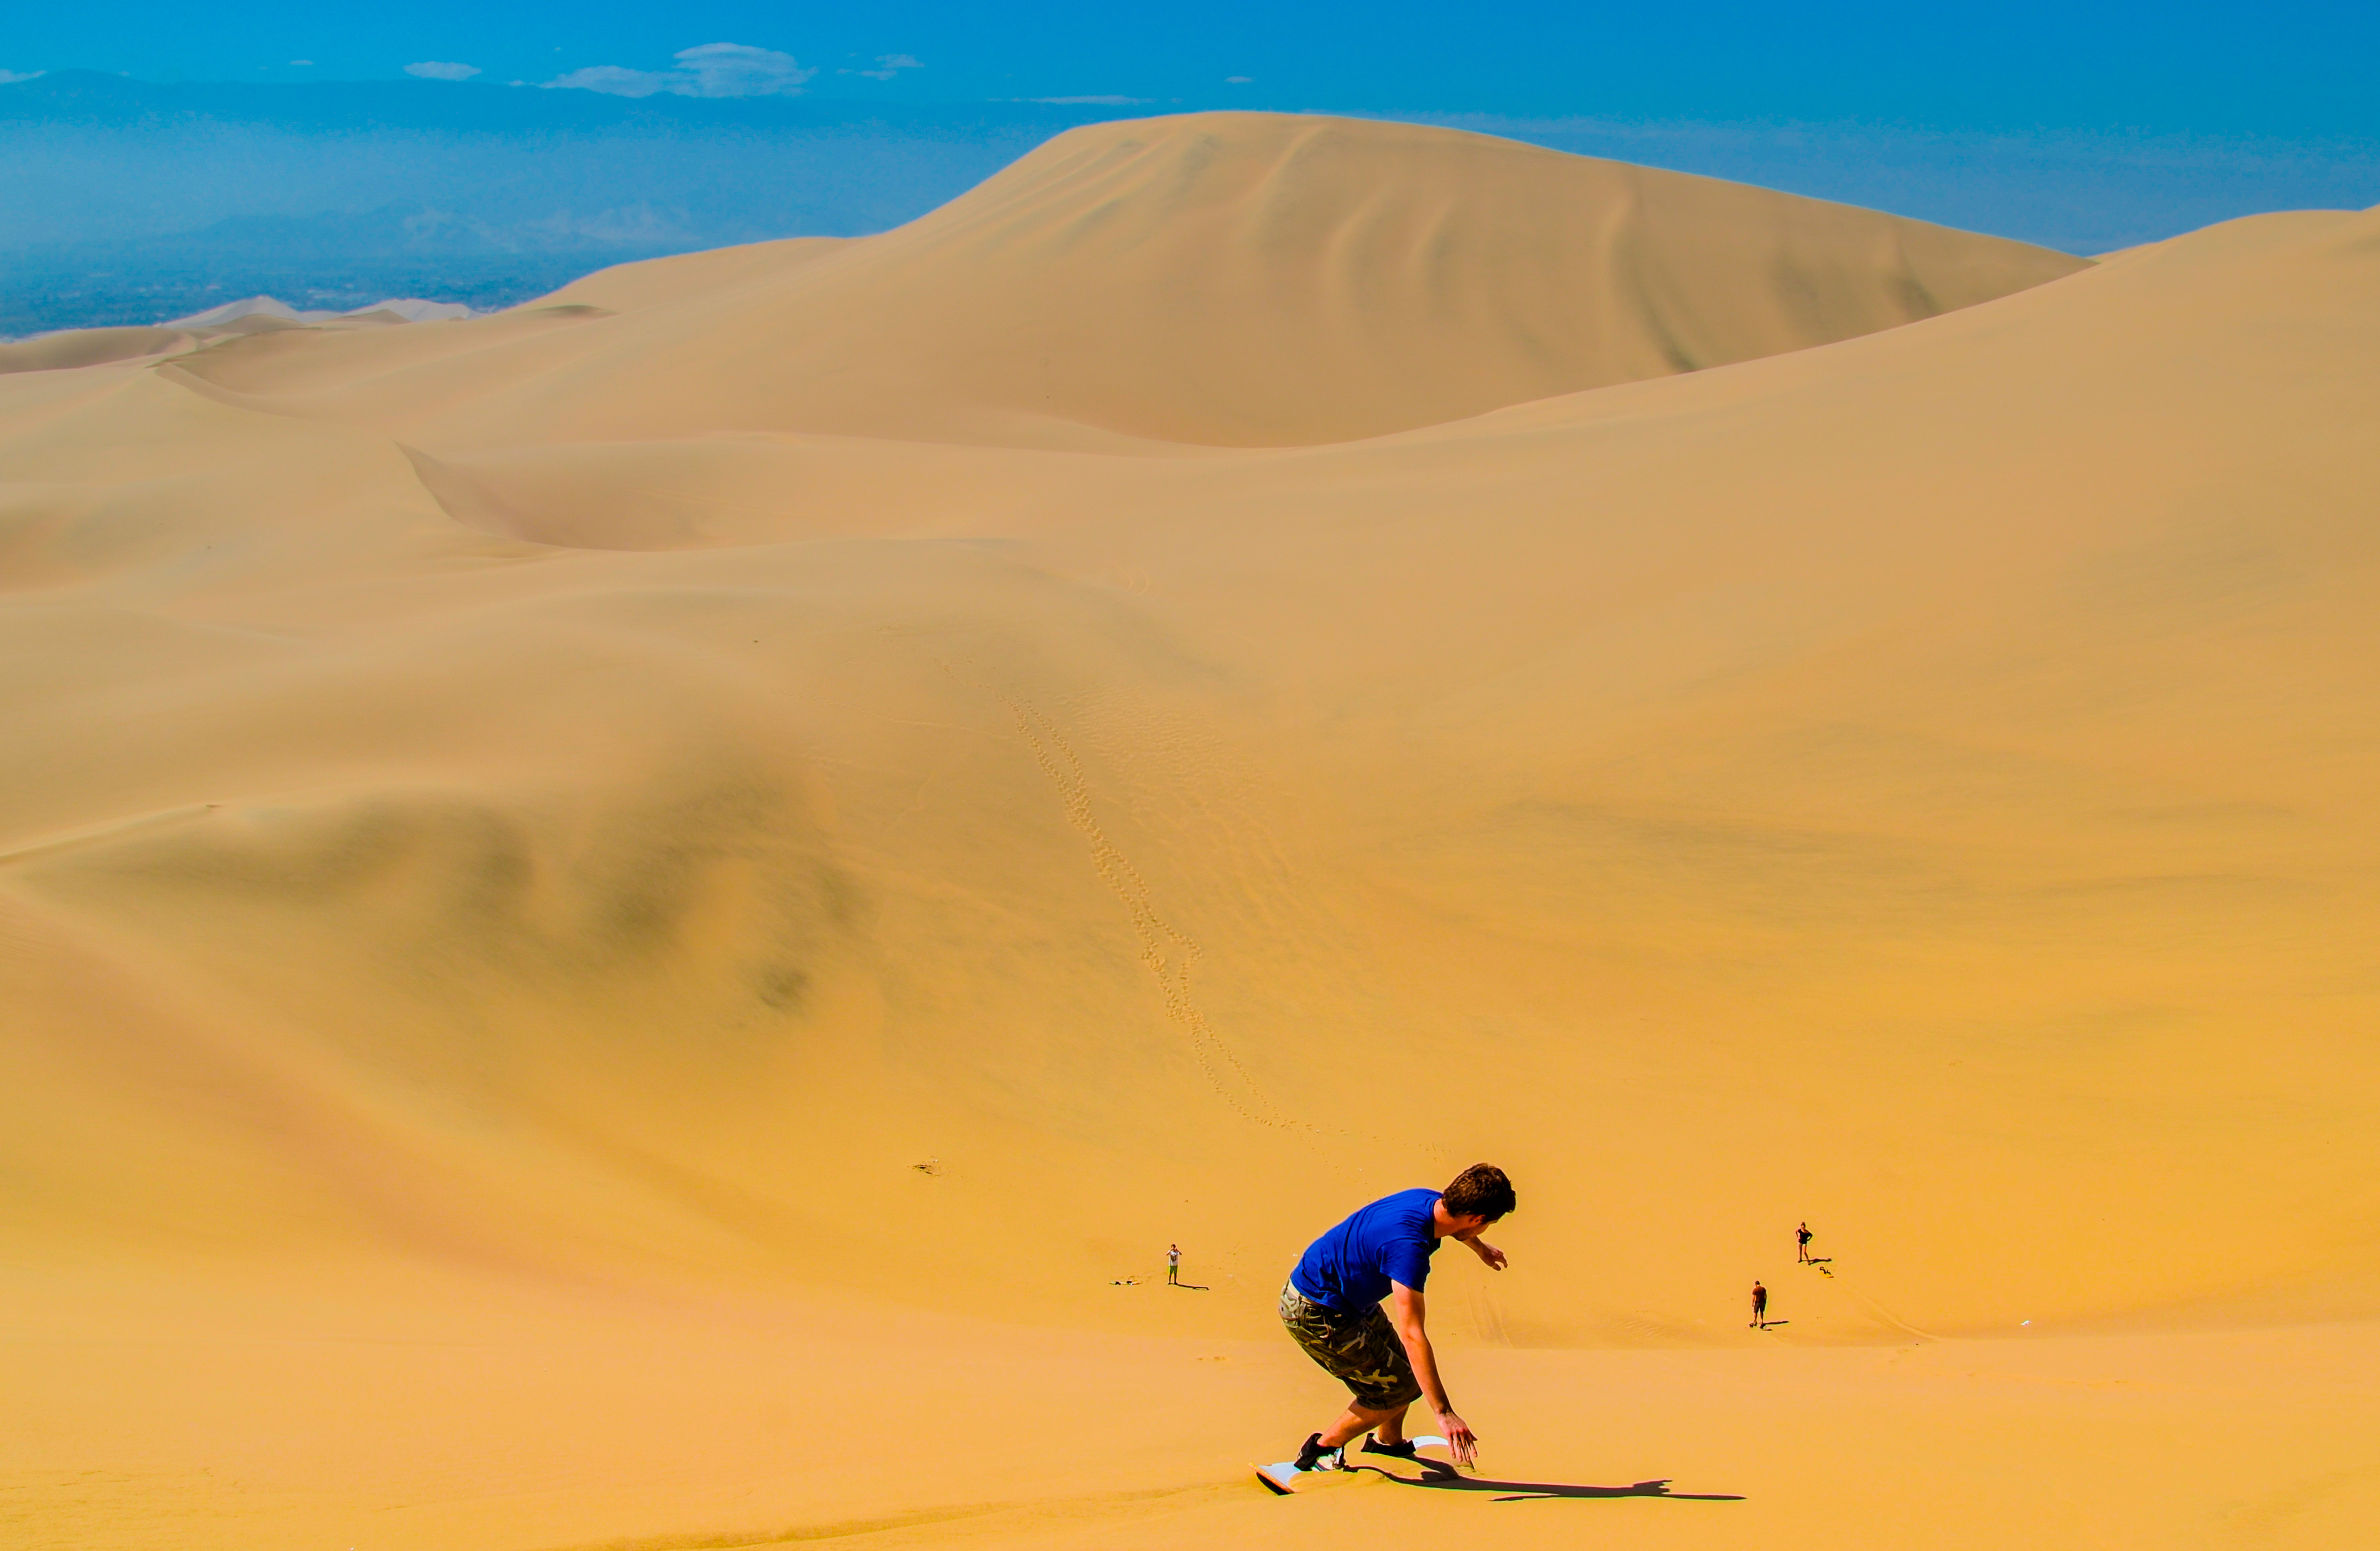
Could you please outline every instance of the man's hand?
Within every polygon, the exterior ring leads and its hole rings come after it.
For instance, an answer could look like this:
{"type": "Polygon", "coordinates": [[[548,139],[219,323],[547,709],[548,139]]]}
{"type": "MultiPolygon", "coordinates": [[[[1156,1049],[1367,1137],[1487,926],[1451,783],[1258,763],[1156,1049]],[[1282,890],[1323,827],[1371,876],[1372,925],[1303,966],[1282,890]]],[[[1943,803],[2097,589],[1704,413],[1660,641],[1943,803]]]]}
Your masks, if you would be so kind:
{"type": "Polygon", "coordinates": [[[1439,1426],[1451,1448],[1456,1466],[1467,1466],[1471,1464],[1475,1455],[1478,1440],[1468,1425],[1459,1415],[1450,1410],[1438,1412],[1439,1426]]]}
{"type": "Polygon", "coordinates": [[[1485,1265],[1492,1270],[1500,1270],[1506,1267],[1508,1259],[1504,1252],[1483,1240],[1474,1238],[1466,1241],[1468,1245],[1485,1265]]]}

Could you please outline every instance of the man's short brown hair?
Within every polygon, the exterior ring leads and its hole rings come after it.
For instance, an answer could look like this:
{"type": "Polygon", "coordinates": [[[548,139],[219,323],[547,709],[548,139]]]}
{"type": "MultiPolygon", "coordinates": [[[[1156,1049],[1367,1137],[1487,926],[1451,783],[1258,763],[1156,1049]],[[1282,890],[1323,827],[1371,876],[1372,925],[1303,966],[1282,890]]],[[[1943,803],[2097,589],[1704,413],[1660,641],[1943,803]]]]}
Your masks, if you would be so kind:
{"type": "Polygon", "coordinates": [[[1516,1196],[1512,1184],[1502,1169],[1490,1164],[1479,1163],[1463,1169],[1442,1193],[1443,1205],[1451,1217],[1478,1215],[1491,1221],[1499,1220],[1516,1208],[1516,1196]]]}

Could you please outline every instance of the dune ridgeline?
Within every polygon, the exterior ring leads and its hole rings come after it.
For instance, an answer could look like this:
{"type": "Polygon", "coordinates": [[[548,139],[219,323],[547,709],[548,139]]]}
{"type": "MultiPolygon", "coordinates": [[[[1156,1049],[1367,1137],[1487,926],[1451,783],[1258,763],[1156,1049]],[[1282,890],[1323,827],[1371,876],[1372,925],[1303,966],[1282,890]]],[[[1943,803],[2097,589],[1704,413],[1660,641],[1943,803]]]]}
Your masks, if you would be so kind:
{"type": "Polygon", "coordinates": [[[2374,1359],[2380,818],[2380,214],[2309,212],[2241,220],[2098,262],[1865,211],[1429,127],[1205,114],[1075,129],[908,227],[630,264],[504,315],[381,328],[284,327],[203,343],[61,343],[0,386],[0,667],[9,685],[0,884],[0,1242],[58,1415],[11,1462],[26,1521],[64,1544],[310,1545],[368,1509],[412,1545],[738,1545],[794,1531],[1072,1544],[1307,1544],[1414,1513],[1479,1544],[1574,1544],[1566,1512],[1635,1513],[1669,1545],[1860,1543],[1863,1521],[1910,1545],[2176,1545],[2229,1498],[2338,1479],[2255,1545],[2313,1544],[2380,1508],[2323,1376],[2374,1359]],[[1443,1264],[1431,1317],[1533,1470],[1702,1475],[1746,1502],[1498,1509],[1381,1488],[1312,1505],[1243,1500],[1241,1464],[1320,1424],[1332,1391],[1269,1327],[1271,1294],[1302,1243],[1357,1202],[1488,1157],[1521,1181],[1507,1275],[1443,1264]],[[2200,1446],[2246,1475],[2126,1519],[2133,1463],[2104,1472],[2105,1509],[1920,1509],[2133,1430],[2162,1470],[2200,1446]],[[2068,1404],[2131,1363],[2304,1384],[2246,1429],[2068,1404]],[[946,1471],[803,1466],[816,1427],[942,1442],[946,1471]],[[1669,1454],[1570,1460],[1581,1407],[1634,1414],[1669,1454]],[[1963,1464],[1871,1472],[1928,1405],[1963,1464]],[[1053,1435],[1105,1450],[1096,1482],[1022,1459],[1053,1435]],[[1209,1295],[1146,1285],[1171,1241],[1209,1295]],[[1819,1276],[1790,1265],[1800,1218],[1834,1257],[1819,1276]],[[1815,1433],[1769,1388],[1836,1396],[1815,1433]],[[1790,1325],[1743,1328],[1755,1275],[1790,1325]]]}

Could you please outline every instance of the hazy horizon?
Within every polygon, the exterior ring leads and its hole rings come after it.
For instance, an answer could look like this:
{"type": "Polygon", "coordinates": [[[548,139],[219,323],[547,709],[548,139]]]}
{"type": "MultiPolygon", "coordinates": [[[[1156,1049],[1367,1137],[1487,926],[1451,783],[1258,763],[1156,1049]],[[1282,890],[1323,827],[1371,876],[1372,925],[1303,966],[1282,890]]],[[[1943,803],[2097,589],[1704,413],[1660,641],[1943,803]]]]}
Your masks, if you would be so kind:
{"type": "MultiPolygon", "coordinates": [[[[512,305],[612,263],[774,237],[879,232],[925,213],[1067,127],[1206,105],[1129,102],[956,102],[871,100],[732,77],[711,96],[631,80],[627,90],[545,91],[418,77],[358,81],[158,82],[90,72],[51,71],[0,85],[0,337],[79,326],[152,322],[259,292],[313,308],[352,306],[403,294],[487,308],[512,305]]],[[[2240,215],[2284,208],[2361,208],[2380,200],[2380,147],[2355,139],[2092,130],[1952,129],[1874,123],[1737,122],[1322,106],[1300,110],[1448,125],[1577,152],[1752,183],[2086,255],[2132,246],[2240,215]]]]}

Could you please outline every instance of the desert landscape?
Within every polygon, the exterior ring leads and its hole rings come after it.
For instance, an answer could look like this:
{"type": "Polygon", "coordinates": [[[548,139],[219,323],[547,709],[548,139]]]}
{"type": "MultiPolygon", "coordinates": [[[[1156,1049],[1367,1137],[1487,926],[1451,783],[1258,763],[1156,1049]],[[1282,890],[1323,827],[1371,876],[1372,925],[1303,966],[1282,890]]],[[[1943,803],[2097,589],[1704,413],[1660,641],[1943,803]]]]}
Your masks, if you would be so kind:
{"type": "Polygon", "coordinates": [[[792,239],[623,265],[493,316],[63,333],[0,354],[0,1240],[14,1400],[0,1424],[0,1539],[30,1547],[682,1551],[769,1545],[1296,1547],[1430,1539],[1484,1547],[2341,1548],[2380,1532],[2380,211],[2271,213],[2093,260],[1854,208],[1432,127],[1207,112],[1074,128],[934,213],[874,237],[792,239]],[[1426,1488],[1359,1472],[1278,1499],[1251,1481],[1344,1399],[1281,1333],[1273,1299],[1303,1245],[1360,1203],[1490,1158],[1518,1183],[1504,1273],[1441,1255],[1430,1307],[1481,1471],[1426,1488]]]}

